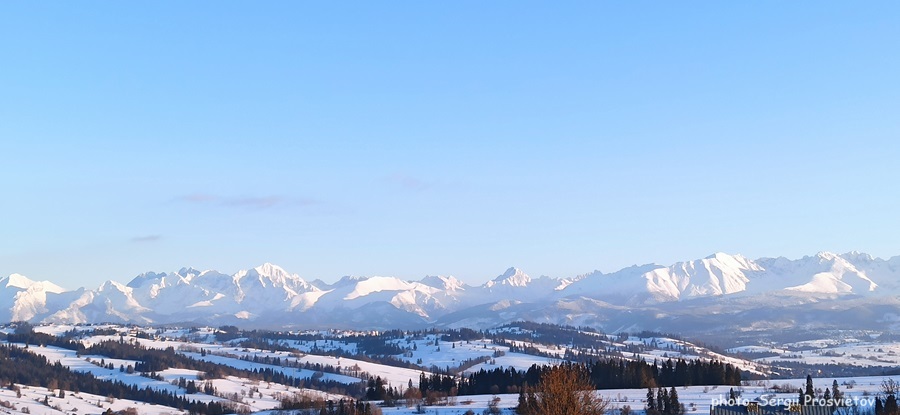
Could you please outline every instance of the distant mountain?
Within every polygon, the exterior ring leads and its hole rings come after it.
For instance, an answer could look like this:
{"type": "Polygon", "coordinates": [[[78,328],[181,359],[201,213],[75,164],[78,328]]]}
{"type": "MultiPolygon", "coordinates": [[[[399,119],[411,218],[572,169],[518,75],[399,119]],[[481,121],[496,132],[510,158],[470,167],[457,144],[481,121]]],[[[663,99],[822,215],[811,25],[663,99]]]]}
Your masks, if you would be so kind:
{"type": "Polygon", "coordinates": [[[33,281],[22,275],[13,274],[0,279],[0,318],[9,321],[30,321],[39,320],[53,309],[59,298],[66,290],[48,281],[33,281]]]}
{"type": "Polygon", "coordinates": [[[310,282],[271,263],[228,275],[212,270],[181,269],[170,273],[148,272],[134,277],[127,285],[109,280],[98,288],[67,291],[48,281],[36,282],[16,273],[0,280],[0,320],[67,323],[117,322],[148,324],[186,323],[274,328],[350,328],[361,329],[419,328],[437,325],[452,327],[486,327],[521,319],[562,324],[585,325],[608,330],[719,330],[806,327],[838,328],[897,324],[895,304],[900,304],[900,256],[885,260],[855,251],[841,255],[824,252],[794,260],[781,257],[754,259],[719,252],[708,257],[664,266],[655,264],[632,266],[609,274],[596,271],[566,278],[533,277],[514,267],[478,286],[470,286],[451,276],[428,276],[416,282],[388,276],[347,276],[330,285],[319,280],[310,282]],[[868,320],[846,319],[852,309],[852,315],[868,316],[868,320]]]}

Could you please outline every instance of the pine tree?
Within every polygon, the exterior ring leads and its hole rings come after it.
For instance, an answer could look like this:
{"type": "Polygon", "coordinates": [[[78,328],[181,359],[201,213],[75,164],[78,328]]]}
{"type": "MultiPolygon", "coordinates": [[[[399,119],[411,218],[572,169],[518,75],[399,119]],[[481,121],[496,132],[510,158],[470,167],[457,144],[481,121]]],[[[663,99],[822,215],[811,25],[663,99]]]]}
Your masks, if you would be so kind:
{"type": "Polygon", "coordinates": [[[663,394],[664,393],[664,389],[662,387],[658,387],[660,388],[657,388],[656,395],[657,409],[661,414],[665,414],[665,410],[666,398],[663,394]]]}
{"type": "Polygon", "coordinates": [[[834,380],[832,386],[832,392],[831,394],[832,398],[837,406],[843,406],[843,394],[839,389],[838,381],[834,380]]]}
{"type": "Polygon", "coordinates": [[[669,390],[670,411],[669,415],[682,415],[683,413],[682,407],[678,399],[678,395],[675,387],[674,386],[669,390]]]}
{"type": "Polygon", "coordinates": [[[816,397],[812,379],[811,375],[807,375],[806,382],[805,396],[804,400],[804,404],[809,405],[814,401],[816,397]]]}
{"type": "Polygon", "coordinates": [[[658,405],[662,414],[665,415],[671,415],[671,402],[667,390],[664,388],[660,388],[658,391],[658,405]]]}
{"type": "Polygon", "coordinates": [[[654,392],[652,388],[648,388],[646,398],[646,405],[645,409],[647,415],[659,415],[659,412],[657,404],[657,400],[654,392]]]}

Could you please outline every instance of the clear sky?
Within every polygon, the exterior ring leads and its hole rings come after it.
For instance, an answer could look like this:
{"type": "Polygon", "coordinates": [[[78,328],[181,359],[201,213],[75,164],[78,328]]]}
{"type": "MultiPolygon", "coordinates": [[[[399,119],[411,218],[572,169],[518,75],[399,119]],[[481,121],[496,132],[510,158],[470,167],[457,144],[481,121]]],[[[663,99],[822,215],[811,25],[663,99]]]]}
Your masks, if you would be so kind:
{"type": "Polygon", "coordinates": [[[126,282],[142,271],[171,271],[186,266],[231,273],[270,261],[306,278],[333,281],[345,275],[390,275],[413,279],[440,273],[479,284],[515,265],[532,275],[567,277],[598,269],[610,272],[629,265],[695,259],[720,251],[756,257],[782,255],[793,258],[825,251],[861,250],[883,258],[900,254],[900,2],[765,1],[655,2],[621,1],[559,2],[488,1],[242,2],[59,2],[0,2],[0,276],[16,272],[74,289],[111,279],[126,282]]]}

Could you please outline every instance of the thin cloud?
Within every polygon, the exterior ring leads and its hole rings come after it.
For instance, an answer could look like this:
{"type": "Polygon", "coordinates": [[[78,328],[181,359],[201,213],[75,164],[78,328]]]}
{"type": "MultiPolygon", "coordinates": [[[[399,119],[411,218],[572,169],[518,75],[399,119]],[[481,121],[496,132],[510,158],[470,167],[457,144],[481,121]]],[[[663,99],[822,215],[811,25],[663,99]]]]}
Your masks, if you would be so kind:
{"type": "Polygon", "coordinates": [[[279,195],[227,197],[219,196],[203,193],[196,193],[175,198],[176,200],[184,203],[250,210],[262,210],[280,207],[300,207],[313,205],[319,203],[315,200],[307,198],[287,198],[279,195]]]}
{"type": "Polygon", "coordinates": [[[212,195],[200,193],[195,193],[193,194],[187,195],[179,197],[177,200],[190,203],[207,203],[217,201],[218,197],[212,195]]]}
{"type": "Polygon", "coordinates": [[[431,184],[418,178],[404,174],[393,174],[386,179],[404,189],[417,192],[425,190],[431,187],[431,184]]]}
{"type": "Polygon", "coordinates": [[[147,235],[143,236],[139,236],[131,238],[130,241],[134,243],[145,243],[154,242],[158,241],[162,239],[162,235],[147,235]]]}
{"type": "Polygon", "coordinates": [[[222,206],[254,209],[266,209],[286,204],[286,202],[284,198],[277,196],[268,196],[266,197],[246,197],[226,199],[221,202],[222,206]]]}

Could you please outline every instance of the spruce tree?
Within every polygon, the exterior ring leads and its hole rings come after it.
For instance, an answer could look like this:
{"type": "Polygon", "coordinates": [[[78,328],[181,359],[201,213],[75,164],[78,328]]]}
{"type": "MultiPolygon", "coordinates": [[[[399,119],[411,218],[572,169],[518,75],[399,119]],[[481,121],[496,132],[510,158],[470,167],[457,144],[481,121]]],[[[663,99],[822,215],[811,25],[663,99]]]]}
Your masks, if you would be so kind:
{"type": "Polygon", "coordinates": [[[834,380],[832,386],[832,392],[831,394],[832,398],[837,406],[843,406],[843,394],[839,389],[838,381],[834,380]]]}
{"type": "Polygon", "coordinates": [[[648,387],[646,398],[646,407],[645,407],[647,415],[659,415],[659,411],[657,405],[657,400],[653,389],[648,387]]]}
{"type": "Polygon", "coordinates": [[[806,387],[804,395],[805,395],[805,404],[807,405],[811,404],[816,397],[812,379],[811,375],[807,375],[806,382],[806,387]]]}
{"type": "Polygon", "coordinates": [[[683,411],[682,412],[682,407],[678,399],[678,395],[675,387],[674,386],[669,390],[670,411],[669,415],[682,415],[683,411]]]}
{"type": "Polygon", "coordinates": [[[672,415],[672,410],[670,397],[667,390],[664,388],[660,388],[659,395],[662,399],[662,401],[660,405],[661,411],[664,415],[672,415]]]}

